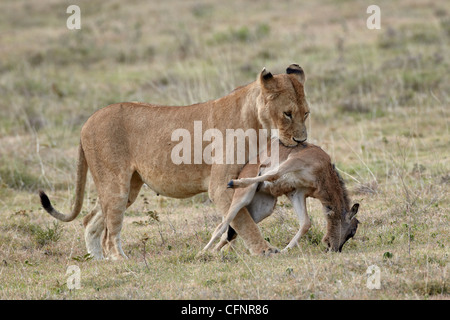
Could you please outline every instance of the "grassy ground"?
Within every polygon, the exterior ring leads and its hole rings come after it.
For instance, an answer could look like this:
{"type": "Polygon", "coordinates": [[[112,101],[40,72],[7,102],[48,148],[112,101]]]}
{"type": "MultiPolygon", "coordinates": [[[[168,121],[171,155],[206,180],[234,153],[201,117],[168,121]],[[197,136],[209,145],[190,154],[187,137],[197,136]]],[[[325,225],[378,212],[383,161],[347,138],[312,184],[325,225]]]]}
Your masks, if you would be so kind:
{"type": "MultiPolygon", "coordinates": [[[[448,299],[449,207],[449,123],[450,7],[447,2],[423,1],[378,1],[381,11],[381,30],[366,29],[367,4],[362,1],[227,1],[225,5],[217,1],[71,1],[81,7],[82,29],[73,31],[66,29],[66,3],[61,1],[9,1],[0,3],[0,299],[103,299],[107,298],[158,299],[448,299]],[[308,208],[314,225],[297,248],[284,255],[268,258],[250,256],[240,240],[234,252],[195,258],[221,218],[205,194],[184,200],[159,197],[144,187],[139,198],[126,214],[122,236],[124,249],[130,259],[124,262],[93,261],[86,257],[81,219],[68,224],[57,223],[41,209],[36,191],[40,188],[47,190],[57,209],[69,212],[74,190],[76,153],[81,125],[97,109],[114,102],[135,100],[163,104],[187,104],[221,97],[238,86],[253,81],[263,66],[279,74],[293,61],[305,68],[311,115],[308,123],[310,140],[329,152],[346,181],[353,200],[361,203],[359,219],[362,223],[355,238],[346,244],[341,254],[325,253],[321,242],[325,223],[318,200],[308,200],[308,208]],[[81,290],[68,290],[66,269],[71,265],[80,266],[81,290]],[[371,264],[380,267],[381,290],[368,289],[366,270],[371,264]]],[[[282,248],[296,232],[298,226],[289,203],[283,198],[274,214],[260,224],[264,236],[274,245],[282,248]]],[[[95,202],[96,190],[89,179],[82,215],[86,214],[95,202]]]]}

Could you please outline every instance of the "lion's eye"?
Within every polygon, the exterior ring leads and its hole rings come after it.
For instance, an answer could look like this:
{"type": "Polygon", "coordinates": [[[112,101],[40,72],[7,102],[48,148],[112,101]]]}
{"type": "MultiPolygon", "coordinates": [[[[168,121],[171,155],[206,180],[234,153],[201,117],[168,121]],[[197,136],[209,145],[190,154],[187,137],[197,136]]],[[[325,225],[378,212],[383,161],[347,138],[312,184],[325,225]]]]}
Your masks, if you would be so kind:
{"type": "Polygon", "coordinates": [[[304,120],[305,119],[309,116],[309,112],[306,112],[304,116],[304,120]]]}
{"type": "Polygon", "coordinates": [[[292,114],[289,110],[289,112],[283,112],[283,113],[287,118],[292,119],[292,114]]]}

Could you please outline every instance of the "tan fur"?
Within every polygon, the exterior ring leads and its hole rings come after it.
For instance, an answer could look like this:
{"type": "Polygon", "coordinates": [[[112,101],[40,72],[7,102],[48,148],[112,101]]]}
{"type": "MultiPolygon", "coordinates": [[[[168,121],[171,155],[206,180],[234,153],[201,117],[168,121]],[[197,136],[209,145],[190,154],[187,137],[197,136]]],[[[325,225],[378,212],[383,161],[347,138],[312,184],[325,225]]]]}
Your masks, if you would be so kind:
{"type": "MultiPolygon", "coordinates": [[[[117,103],[99,110],[88,119],[81,131],[81,136],[75,205],[71,214],[66,216],[54,210],[45,194],[41,191],[41,201],[48,212],[60,220],[67,221],[73,220],[81,210],[86,173],[88,167],[98,192],[99,203],[93,211],[84,218],[86,244],[88,251],[97,258],[103,258],[104,254],[113,259],[125,257],[120,244],[120,235],[124,212],[135,200],[144,181],[152,190],[161,195],[176,198],[186,198],[202,192],[207,192],[219,211],[224,215],[227,213],[234,191],[226,188],[227,180],[238,177],[242,164],[174,164],[171,159],[171,152],[176,142],[171,141],[172,131],[183,128],[193,132],[194,121],[201,121],[203,132],[211,128],[219,129],[225,137],[225,129],[279,129],[279,139],[287,146],[294,146],[307,138],[305,122],[309,110],[304,91],[305,76],[299,65],[290,65],[287,70],[287,74],[272,75],[265,68],[258,76],[256,81],[245,86],[238,88],[226,96],[213,101],[182,107],[159,106],[142,103],[117,103]],[[288,112],[292,119],[288,118],[284,112],[288,112]],[[104,238],[100,244],[101,233],[104,238]]],[[[253,255],[274,251],[263,238],[257,226],[244,207],[231,224],[243,239],[253,255]]],[[[203,148],[208,144],[204,141],[203,148]]]]}
{"type": "MultiPolygon", "coordinates": [[[[203,250],[208,250],[212,244],[228,227],[235,217],[237,212],[243,207],[248,206],[251,215],[257,223],[272,213],[278,196],[287,195],[292,202],[300,221],[300,228],[298,232],[285,249],[292,248],[297,242],[299,238],[307,232],[311,225],[306,210],[305,201],[307,197],[313,197],[320,200],[324,208],[327,221],[327,233],[322,241],[333,251],[341,251],[343,244],[356,233],[358,220],[354,217],[358,210],[359,204],[349,207],[349,201],[345,187],[333,165],[329,156],[320,148],[314,145],[306,143],[293,148],[279,146],[279,167],[270,171],[260,164],[269,159],[261,157],[256,164],[247,164],[240,173],[239,179],[230,181],[228,186],[236,189],[229,211],[223,222],[215,230],[210,241],[203,250]],[[260,200],[265,194],[267,206],[255,206],[253,197],[257,196],[260,200]],[[266,198],[272,197],[273,203],[266,198]]],[[[225,236],[215,248],[215,250],[221,249],[228,241],[225,236]]],[[[271,143],[279,144],[278,140],[271,143]]]]}

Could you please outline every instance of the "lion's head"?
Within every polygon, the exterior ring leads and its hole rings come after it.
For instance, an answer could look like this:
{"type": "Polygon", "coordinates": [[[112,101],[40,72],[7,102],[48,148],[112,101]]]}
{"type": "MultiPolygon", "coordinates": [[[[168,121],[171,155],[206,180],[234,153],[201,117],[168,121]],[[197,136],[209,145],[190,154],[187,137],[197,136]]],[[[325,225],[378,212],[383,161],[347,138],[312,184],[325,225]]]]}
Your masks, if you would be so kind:
{"type": "Polygon", "coordinates": [[[258,108],[258,116],[260,121],[265,129],[278,129],[278,137],[282,144],[288,147],[294,146],[307,140],[307,132],[305,122],[309,114],[309,107],[305,96],[304,87],[306,78],[302,68],[296,64],[291,64],[287,69],[285,74],[273,75],[264,68],[259,75],[257,80],[261,88],[261,93],[257,100],[258,108]]]}

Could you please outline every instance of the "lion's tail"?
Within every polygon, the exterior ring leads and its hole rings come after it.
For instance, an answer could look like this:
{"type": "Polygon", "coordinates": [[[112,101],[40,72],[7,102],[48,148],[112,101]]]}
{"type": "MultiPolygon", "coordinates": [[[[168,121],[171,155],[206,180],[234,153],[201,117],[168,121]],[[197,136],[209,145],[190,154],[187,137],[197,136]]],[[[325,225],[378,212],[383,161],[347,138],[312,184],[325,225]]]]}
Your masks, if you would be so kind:
{"type": "Polygon", "coordinates": [[[47,195],[41,190],[39,192],[41,203],[44,209],[51,215],[57,219],[65,222],[69,222],[75,219],[79,214],[82,208],[88,168],[81,142],[80,142],[78,154],[77,174],[75,203],[72,211],[70,215],[66,215],[55,210],[52,205],[47,195]]]}

